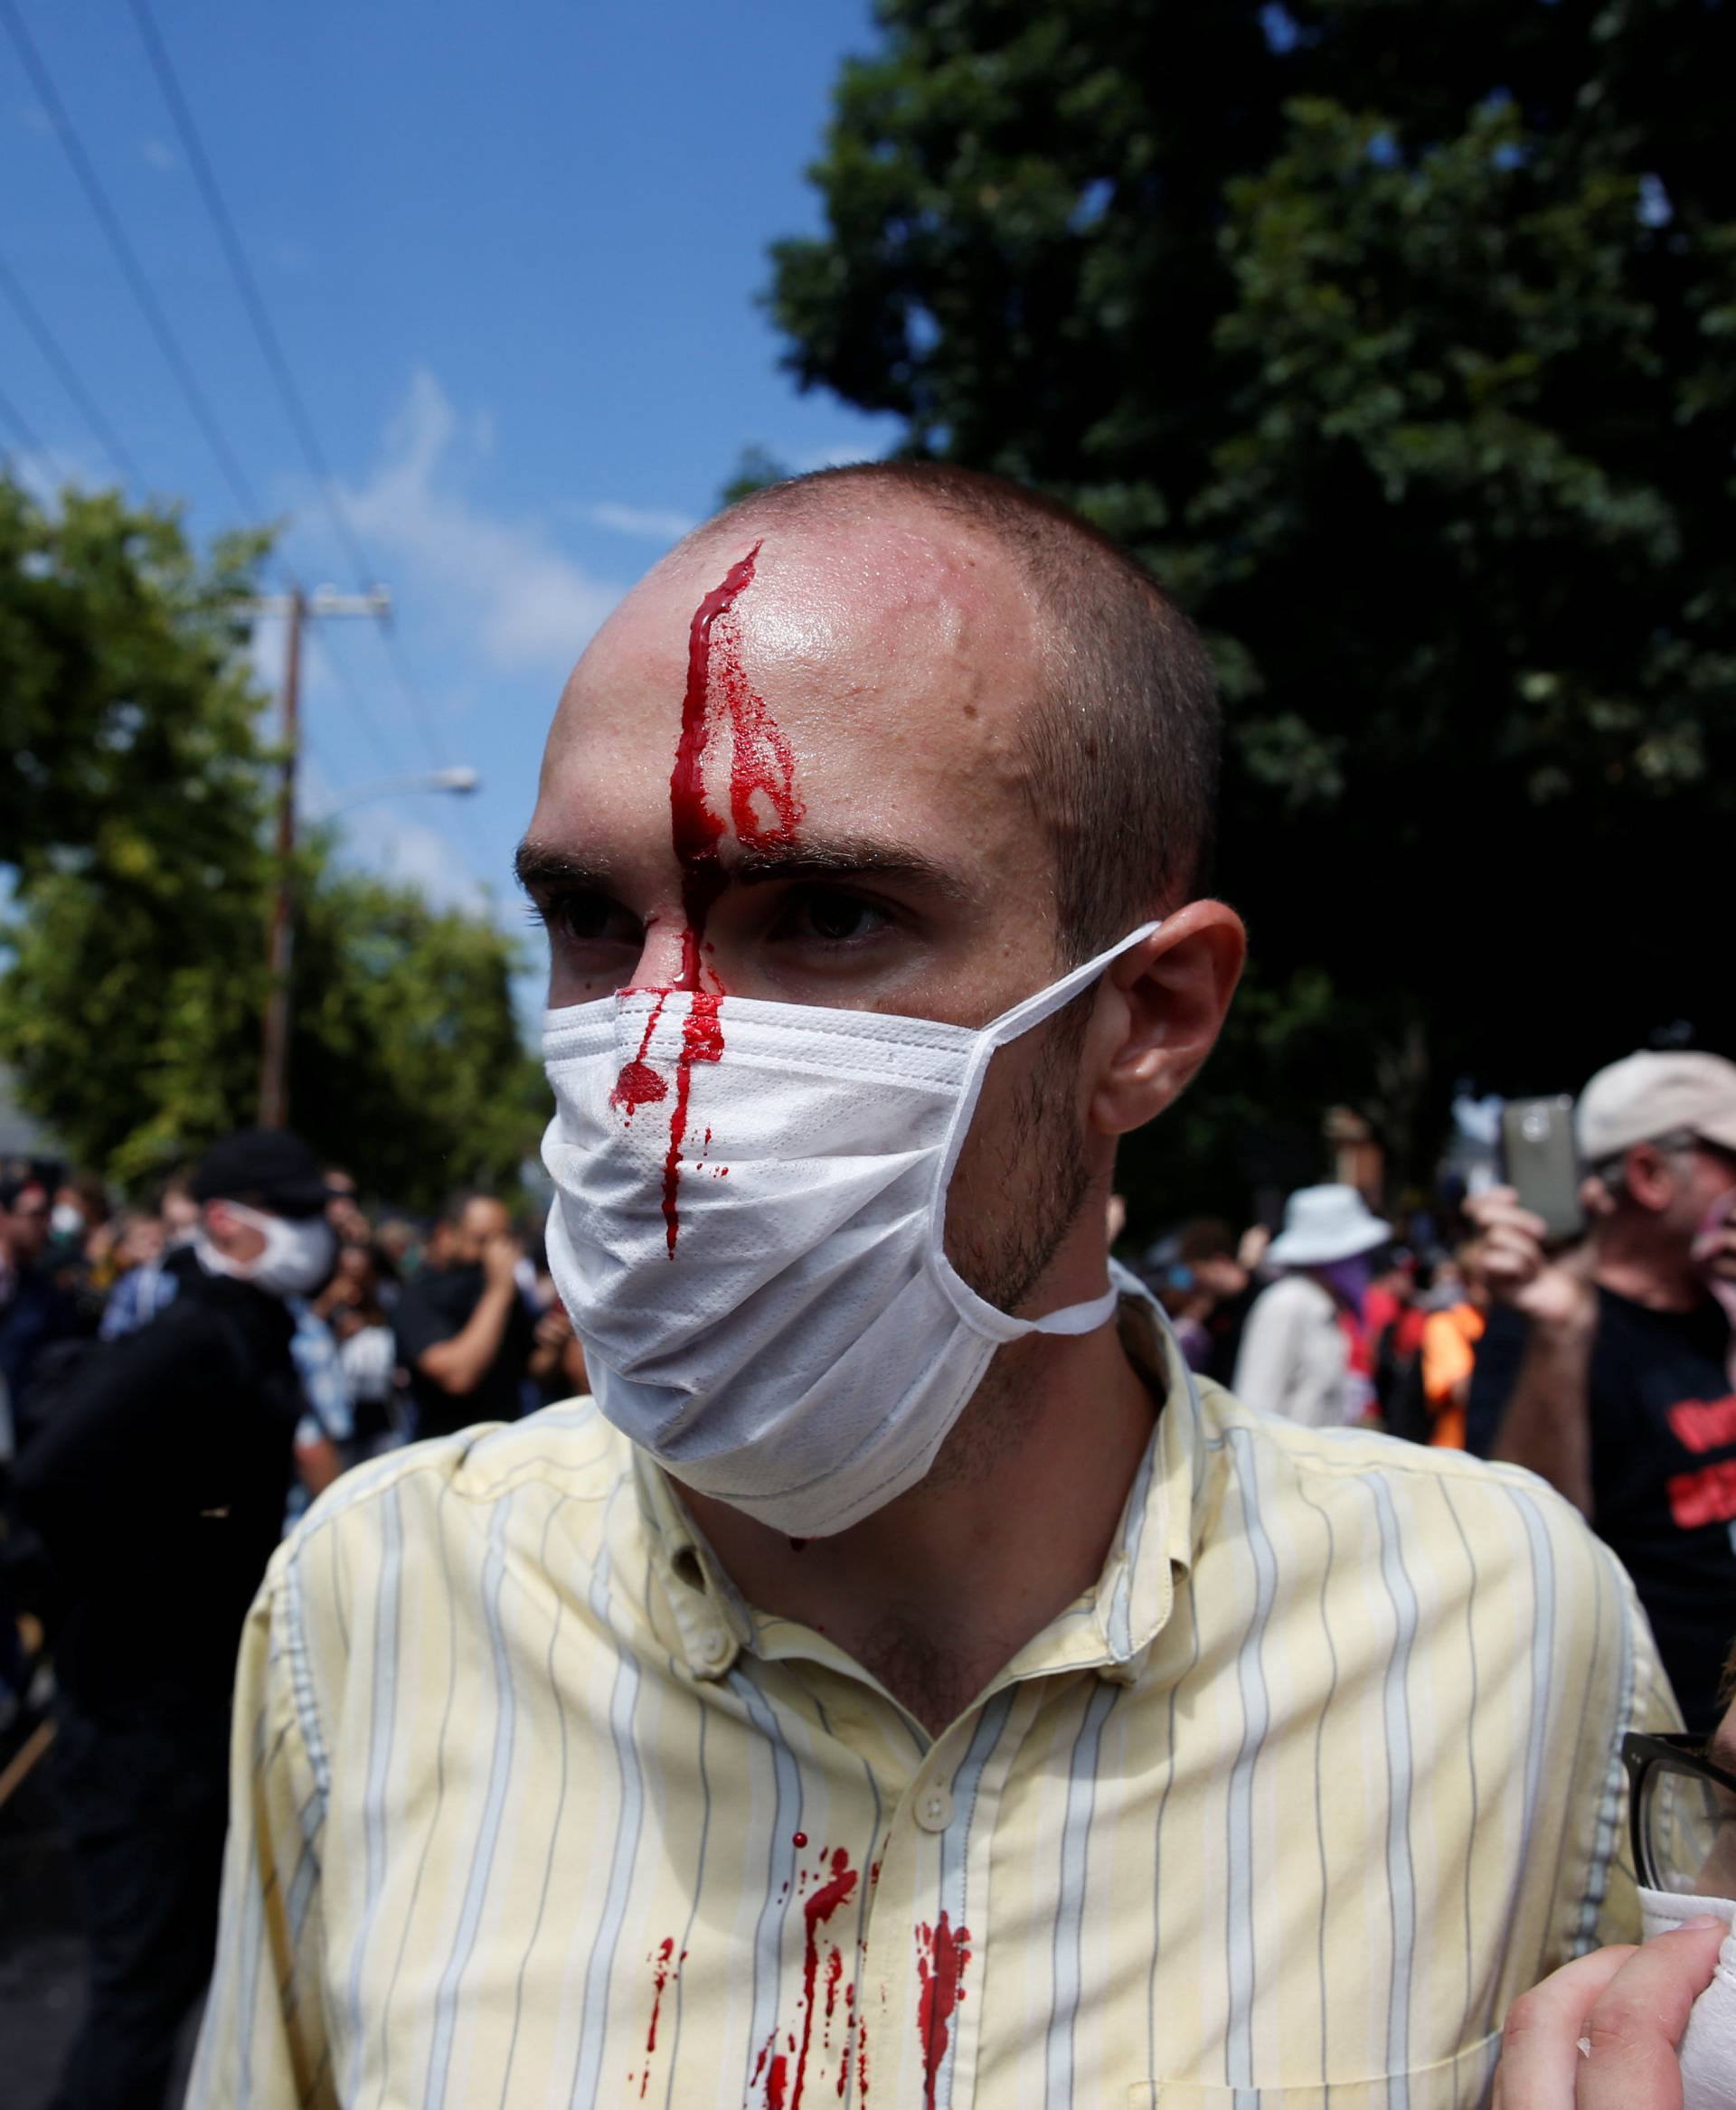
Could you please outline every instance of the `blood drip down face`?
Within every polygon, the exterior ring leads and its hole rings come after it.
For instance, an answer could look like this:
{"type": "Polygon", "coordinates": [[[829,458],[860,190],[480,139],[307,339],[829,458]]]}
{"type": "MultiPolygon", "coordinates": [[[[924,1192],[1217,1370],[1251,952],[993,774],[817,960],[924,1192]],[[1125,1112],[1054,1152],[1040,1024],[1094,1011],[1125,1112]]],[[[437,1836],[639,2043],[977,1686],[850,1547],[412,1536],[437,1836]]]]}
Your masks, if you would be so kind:
{"type": "MultiPolygon", "coordinates": [[[[721,978],[706,960],[706,920],[725,881],[719,851],[728,825],[747,852],[794,845],[804,810],[794,789],[794,760],[788,744],[742,668],[736,603],[752,580],[761,544],[757,543],[702,600],[692,619],[681,725],[670,781],[672,841],[681,868],[684,923],[681,972],[674,988],[693,994],[677,1060],[662,1201],[670,1258],[675,1256],[679,1229],[678,1194],[693,1064],[719,1061],[724,1050],[721,978]],[[727,822],[706,796],[706,762],[723,730],[729,735],[727,822]]],[[[668,1088],[646,1059],[667,991],[652,1008],[637,1058],[622,1068],[610,1103],[626,1115],[665,1097],[668,1088]]]]}

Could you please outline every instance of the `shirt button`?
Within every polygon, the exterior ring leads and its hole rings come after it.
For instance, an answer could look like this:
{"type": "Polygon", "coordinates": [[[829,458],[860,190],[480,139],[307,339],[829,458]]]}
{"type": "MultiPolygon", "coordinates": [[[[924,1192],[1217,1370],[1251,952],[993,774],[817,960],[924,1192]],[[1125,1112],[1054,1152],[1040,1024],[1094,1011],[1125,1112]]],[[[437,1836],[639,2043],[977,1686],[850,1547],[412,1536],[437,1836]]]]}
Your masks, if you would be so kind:
{"type": "Polygon", "coordinates": [[[702,1662],[711,1668],[718,1668],[724,1663],[730,1653],[730,1641],[723,1629],[714,1626],[705,1628],[699,1637],[698,1649],[702,1662]]]}
{"type": "Polygon", "coordinates": [[[918,1798],[914,1813],[917,1823],[925,1831],[934,1834],[944,1832],[951,1822],[953,1813],[953,1799],[948,1790],[943,1785],[937,1785],[927,1789],[918,1798]]]}

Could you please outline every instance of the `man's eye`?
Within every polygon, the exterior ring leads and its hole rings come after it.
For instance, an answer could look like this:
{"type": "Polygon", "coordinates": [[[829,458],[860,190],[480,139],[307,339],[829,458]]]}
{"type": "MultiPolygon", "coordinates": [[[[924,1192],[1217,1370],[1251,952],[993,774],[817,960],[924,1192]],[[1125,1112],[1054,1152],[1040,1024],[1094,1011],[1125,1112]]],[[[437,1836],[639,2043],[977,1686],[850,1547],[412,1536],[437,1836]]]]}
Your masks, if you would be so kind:
{"type": "Polygon", "coordinates": [[[637,919],[621,905],[596,892],[580,891],[550,897],[541,905],[541,913],[551,932],[559,938],[581,946],[637,946],[642,935],[637,919]]]}
{"type": "Polygon", "coordinates": [[[821,885],[805,885],[792,889],[780,906],[772,935],[782,939],[838,945],[863,942],[888,926],[891,918],[886,909],[844,889],[821,885]]]}

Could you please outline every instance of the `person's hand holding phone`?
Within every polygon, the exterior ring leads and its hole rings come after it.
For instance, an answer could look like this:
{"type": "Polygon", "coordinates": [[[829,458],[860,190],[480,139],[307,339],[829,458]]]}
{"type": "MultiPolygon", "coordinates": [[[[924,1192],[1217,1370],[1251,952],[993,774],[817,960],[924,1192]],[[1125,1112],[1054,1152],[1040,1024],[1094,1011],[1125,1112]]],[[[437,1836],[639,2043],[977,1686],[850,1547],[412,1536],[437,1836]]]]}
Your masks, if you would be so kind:
{"type": "Polygon", "coordinates": [[[499,1287],[513,1284],[515,1278],[515,1271],[524,1250],[518,1239],[509,1231],[491,1235],[484,1244],[481,1258],[486,1285],[489,1287],[499,1287]]]}
{"type": "Polygon", "coordinates": [[[1592,1327],[1597,1318],[1596,1296],[1590,1276],[1592,1254],[1589,1241],[1552,1252],[1547,1244],[1547,1227],[1541,1217],[1523,1207],[1514,1188],[1502,1186],[1467,1200],[1466,1212],[1479,1229],[1481,1262],[1491,1294],[1537,1323],[1563,1330],[1592,1327]]]}

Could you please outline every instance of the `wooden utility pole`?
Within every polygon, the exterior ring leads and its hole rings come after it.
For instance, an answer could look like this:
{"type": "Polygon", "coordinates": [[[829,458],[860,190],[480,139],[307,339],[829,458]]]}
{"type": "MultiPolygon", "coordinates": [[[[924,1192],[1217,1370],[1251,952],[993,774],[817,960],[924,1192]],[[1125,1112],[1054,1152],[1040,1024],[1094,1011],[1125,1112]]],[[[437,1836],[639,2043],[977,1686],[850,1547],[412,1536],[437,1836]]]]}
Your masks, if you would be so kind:
{"type": "Polygon", "coordinates": [[[367,595],[344,596],[322,587],[309,599],[297,585],[285,595],[268,597],[255,603],[255,613],[283,617],[286,625],[286,653],[280,700],[279,736],[281,751],[275,838],[276,870],[267,942],[268,990],[265,1012],[258,1118],[259,1126],[278,1129],[288,1121],[288,1060],[293,1013],[293,959],[295,929],[294,865],[297,840],[297,783],[300,747],[299,695],[302,627],[307,617],[363,616],[382,620],[390,612],[390,595],[379,586],[367,595]]]}
{"type": "Polygon", "coordinates": [[[267,947],[268,982],[258,1117],[260,1127],[279,1128],[288,1123],[288,1071],[294,937],[293,864],[296,844],[296,796],[299,744],[299,689],[301,632],[307,611],[307,599],[297,586],[285,597],[286,653],[280,699],[279,735],[281,749],[276,833],[276,869],[267,947]]]}

